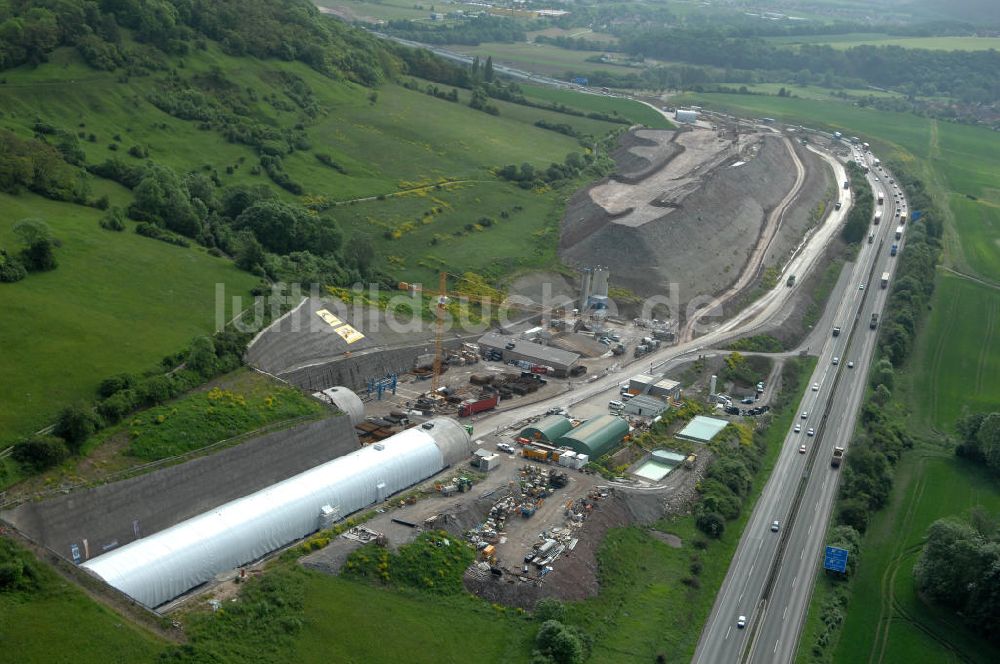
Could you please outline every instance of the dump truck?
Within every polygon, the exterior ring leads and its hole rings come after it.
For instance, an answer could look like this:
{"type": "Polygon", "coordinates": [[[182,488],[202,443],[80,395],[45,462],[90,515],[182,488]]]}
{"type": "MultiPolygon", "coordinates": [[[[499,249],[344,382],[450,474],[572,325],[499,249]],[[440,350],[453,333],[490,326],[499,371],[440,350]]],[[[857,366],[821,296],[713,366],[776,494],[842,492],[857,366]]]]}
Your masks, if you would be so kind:
{"type": "Polygon", "coordinates": [[[844,448],[839,446],[834,448],[831,460],[831,467],[839,467],[841,463],[844,456],[844,448]]]}
{"type": "Polygon", "coordinates": [[[458,415],[461,417],[466,417],[488,410],[495,408],[498,404],[500,399],[499,393],[495,393],[476,400],[471,400],[463,402],[459,408],[458,415]]]}
{"type": "Polygon", "coordinates": [[[890,276],[890,272],[882,272],[880,284],[883,289],[888,287],[890,276]]]}
{"type": "Polygon", "coordinates": [[[876,329],[878,324],[878,313],[872,313],[869,325],[870,329],[876,329]]]}

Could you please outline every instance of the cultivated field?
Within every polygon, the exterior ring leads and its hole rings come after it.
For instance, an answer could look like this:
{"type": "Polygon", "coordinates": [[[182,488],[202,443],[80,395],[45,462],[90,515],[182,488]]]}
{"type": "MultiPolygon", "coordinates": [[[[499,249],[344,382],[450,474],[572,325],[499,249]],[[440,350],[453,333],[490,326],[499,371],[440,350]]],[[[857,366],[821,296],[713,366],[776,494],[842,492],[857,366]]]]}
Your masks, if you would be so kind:
{"type": "Polygon", "coordinates": [[[492,55],[495,62],[530,71],[562,77],[568,71],[584,73],[594,71],[613,72],[623,74],[641,69],[620,65],[586,61],[589,57],[600,56],[601,52],[591,51],[574,51],[549,44],[531,43],[507,43],[485,42],[476,46],[454,45],[448,47],[452,50],[470,55],[479,55],[482,59],[492,55]]]}
{"type": "Polygon", "coordinates": [[[905,48],[937,50],[958,50],[973,51],[995,49],[1000,49],[1000,38],[992,37],[964,37],[960,36],[938,37],[896,37],[881,33],[848,33],[850,34],[805,36],[772,37],[766,39],[774,43],[794,45],[801,44],[819,44],[828,45],[838,49],[845,49],[860,45],[881,46],[896,46],[905,48]]]}
{"type": "Polygon", "coordinates": [[[973,412],[995,410],[1000,402],[1000,288],[991,288],[946,272],[940,272],[931,315],[928,319],[924,333],[918,339],[907,376],[911,379],[908,388],[914,419],[927,429],[950,432],[955,421],[966,408],[973,412]]]}

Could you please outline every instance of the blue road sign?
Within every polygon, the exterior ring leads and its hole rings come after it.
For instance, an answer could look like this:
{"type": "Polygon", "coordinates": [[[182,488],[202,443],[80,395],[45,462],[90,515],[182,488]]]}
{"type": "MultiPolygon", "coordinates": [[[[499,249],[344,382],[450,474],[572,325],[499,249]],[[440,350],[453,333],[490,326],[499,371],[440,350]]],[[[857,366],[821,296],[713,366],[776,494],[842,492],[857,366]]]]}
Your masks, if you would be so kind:
{"type": "Polygon", "coordinates": [[[848,550],[836,547],[827,546],[825,550],[824,563],[824,569],[838,572],[845,573],[849,554],[848,550]]]}

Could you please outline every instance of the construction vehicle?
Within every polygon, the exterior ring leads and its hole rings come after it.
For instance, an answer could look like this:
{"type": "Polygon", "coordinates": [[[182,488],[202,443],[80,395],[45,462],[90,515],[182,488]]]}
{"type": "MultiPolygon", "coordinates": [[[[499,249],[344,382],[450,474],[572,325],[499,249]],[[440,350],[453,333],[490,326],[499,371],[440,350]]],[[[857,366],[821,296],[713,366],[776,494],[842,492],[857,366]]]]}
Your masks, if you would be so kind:
{"type": "Polygon", "coordinates": [[[831,460],[831,467],[838,467],[841,465],[844,455],[845,449],[839,446],[834,448],[831,460]]]}

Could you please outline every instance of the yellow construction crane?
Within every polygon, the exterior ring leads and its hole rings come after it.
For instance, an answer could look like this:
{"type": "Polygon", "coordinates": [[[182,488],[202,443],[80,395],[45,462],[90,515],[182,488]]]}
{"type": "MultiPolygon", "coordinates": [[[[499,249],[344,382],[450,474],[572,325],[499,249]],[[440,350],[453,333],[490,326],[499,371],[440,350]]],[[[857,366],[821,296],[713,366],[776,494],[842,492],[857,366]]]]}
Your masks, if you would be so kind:
{"type": "Polygon", "coordinates": [[[433,363],[432,392],[436,394],[439,387],[442,359],[443,332],[444,330],[444,311],[447,300],[447,273],[441,272],[439,276],[439,284],[437,302],[435,310],[436,316],[435,351],[433,363]]]}

